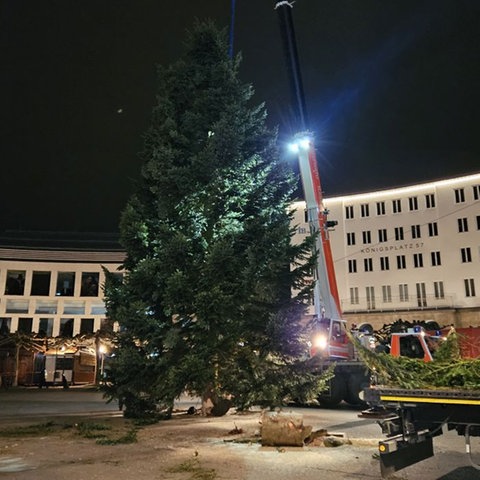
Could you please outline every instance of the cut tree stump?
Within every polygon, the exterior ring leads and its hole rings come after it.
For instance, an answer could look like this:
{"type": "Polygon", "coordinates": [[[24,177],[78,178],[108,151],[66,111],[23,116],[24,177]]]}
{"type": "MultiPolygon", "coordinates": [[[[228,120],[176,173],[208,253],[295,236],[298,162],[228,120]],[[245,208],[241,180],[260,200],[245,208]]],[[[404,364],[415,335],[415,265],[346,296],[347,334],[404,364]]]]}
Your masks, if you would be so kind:
{"type": "Polygon", "coordinates": [[[303,416],[295,413],[273,412],[266,412],[262,414],[261,423],[261,444],[265,446],[303,446],[306,438],[309,437],[312,431],[312,426],[303,426],[303,416]]]}

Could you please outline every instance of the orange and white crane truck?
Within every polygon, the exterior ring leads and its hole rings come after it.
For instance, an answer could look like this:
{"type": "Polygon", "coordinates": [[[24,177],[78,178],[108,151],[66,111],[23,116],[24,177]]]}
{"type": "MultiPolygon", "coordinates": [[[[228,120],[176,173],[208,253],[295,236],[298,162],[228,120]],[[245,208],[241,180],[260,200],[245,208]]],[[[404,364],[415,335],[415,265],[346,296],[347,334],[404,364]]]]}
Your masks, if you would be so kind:
{"type": "Polygon", "coordinates": [[[346,335],[346,322],[342,317],[328,230],[338,222],[328,220],[328,212],[323,204],[323,197],[312,134],[307,133],[306,109],[291,11],[294,2],[278,1],[275,6],[278,16],[290,83],[295,102],[298,118],[302,133],[297,134],[293,146],[297,155],[310,229],[317,234],[316,254],[318,259],[314,275],[314,331],[312,352],[316,369],[327,369],[334,361],[335,365],[335,374],[330,383],[330,391],[318,398],[323,405],[334,406],[343,400],[356,405],[360,402],[359,395],[364,386],[368,385],[369,377],[365,367],[360,361],[355,360],[353,348],[346,335]]]}

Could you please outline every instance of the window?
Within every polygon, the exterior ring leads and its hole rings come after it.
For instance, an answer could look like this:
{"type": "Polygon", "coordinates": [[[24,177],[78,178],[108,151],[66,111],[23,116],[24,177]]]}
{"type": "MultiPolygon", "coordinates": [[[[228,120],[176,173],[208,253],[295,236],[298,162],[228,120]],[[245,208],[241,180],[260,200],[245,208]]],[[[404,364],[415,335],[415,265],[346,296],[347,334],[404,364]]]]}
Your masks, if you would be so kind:
{"type": "Polygon", "coordinates": [[[399,241],[400,240],[404,240],[404,231],[403,227],[395,227],[395,240],[399,241]]]}
{"type": "Polygon", "coordinates": [[[458,231],[459,233],[463,233],[468,232],[468,222],[467,218],[459,218],[458,220],[457,218],[458,226],[458,231]]]}
{"type": "Polygon", "coordinates": [[[441,260],[440,251],[432,251],[431,254],[431,265],[434,266],[440,266],[441,264],[441,260]]]}
{"type": "Polygon", "coordinates": [[[35,312],[37,314],[56,314],[57,312],[57,301],[38,300],[36,301],[35,312]]]}
{"type": "Polygon", "coordinates": [[[357,271],[357,262],[355,259],[352,259],[348,260],[348,269],[349,273],[356,273],[357,271]]]}
{"type": "Polygon", "coordinates": [[[354,217],[354,210],[352,205],[347,205],[349,206],[345,206],[345,215],[346,219],[353,219],[354,217]]]}
{"type": "Polygon", "coordinates": [[[411,211],[418,210],[418,199],[415,195],[415,197],[410,197],[408,198],[409,204],[409,210],[411,211]]]}
{"type": "Polygon", "coordinates": [[[400,284],[399,287],[399,296],[400,302],[407,302],[409,299],[408,289],[408,285],[406,284],[400,284]]]}
{"type": "Polygon", "coordinates": [[[382,271],[389,270],[389,257],[380,257],[380,263],[381,269],[382,271]]]}
{"type": "Polygon", "coordinates": [[[74,296],[75,278],[75,272],[59,272],[57,277],[56,296],[74,296]]]}
{"type": "Polygon", "coordinates": [[[421,234],[420,225],[412,225],[411,230],[412,235],[412,239],[416,239],[421,238],[421,234]]]}
{"type": "Polygon", "coordinates": [[[369,215],[369,204],[361,204],[361,217],[368,217],[369,215]]]}
{"type": "Polygon", "coordinates": [[[377,215],[385,215],[385,202],[381,201],[383,202],[377,202],[376,205],[377,215]]]}
{"type": "Polygon", "coordinates": [[[364,231],[363,230],[362,235],[363,244],[370,244],[371,242],[371,232],[369,231],[364,231]]]}
{"type": "Polygon", "coordinates": [[[366,289],[367,309],[371,310],[375,309],[375,296],[374,287],[372,286],[367,286],[366,289]]]}
{"type": "Polygon", "coordinates": [[[113,321],[111,319],[103,318],[102,317],[100,324],[100,331],[103,332],[108,332],[113,333],[114,329],[113,321]]]}
{"type": "Polygon", "coordinates": [[[80,334],[92,334],[94,330],[94,319],[92,318],[83,318],[81,319],[80,328],[80,334]]]}
{"type": "Polygon", "coordinates": [[[365,258],[364,261],[364,266],[365,272],[369,272],[373,271],[373,262],[372,258],[365,258]]]}
{"type": "Polygon", "coordinates": [[[472,297],[476,296],[475,290],[475,286],[474,279],[464,279],[465,291],[466,297],[472,297]]]}
{"type": "Polygon", "coordinates": [[[437,222],[431,222],[433,223],[428,223],[428,227],[429,235],[430,237],[437,236],[438,236],[438,226],[437,222]]]}
{"type": "Polygon", "coordinates": [[[430,208],[435,208],[436,203],[435,200],[435,196],[432,192],[431,194],[426,194],[425,197],[425,204],[427,209],[430,208]]]}
{"type": "Polygon", "coordinates": [[[39,336],[44,337],[52,337],[53,335],[53,323],[54,319],[52,318],[40,318],[38,332],[39,336]]]}
{"type": "Polygon", "coordinates": [[[350,303],[353,304],[359,304],[359,296],[358,287],[351,287],[350,290],[350,303]]]}
{"type": "Polygon", "coordinates": [[[417,268],[422,268],[423,266],[423,254],[421,253],[416,253],[413,255],[414,263],[414,267],[417,268]]]}
{"type": "Polygon", "coordinates": [[[72,318],[61,318],[60,321],[60,330],[59,335],[62,337],[73,337],[73,333],[74,319],[72,318]]]}
{"type": "Polygon", "coordinates": [[[443,299],[445,298],[444,291],[444,286],[442,281],[437,281],[435,282],[434,283],[434,295],[436,299],[443,299]]]}
{"type": "Polygon", "coordinates": [[[422,359],[424,356],[424,352],[423,347],[418,337],[411,335],[407,335],[399,338],[399,344],[400,356],[415,359],[422,359]]]}
{"type": "Polygon", "coordinates": [[[480,215],[476,217],[477,225],[477,229],[480,230],[480,215]]]}
{"type": "Polygon", "coordinates": [[[473,194],[474,200],[479,200],[480,198],[480,185],[473,185],[473,194]]]}
{"type": "Polygon", "coordinates": [[[32,275],[31,295],[42,296],[48,296],[50,292],[50,286],[51,272],[47,271],[34,271],[32,275]]]}
{"type": "Polygon", "coordinates": [[[309,223],[310,219],[309,221],[309,213],[307,209],[305,209],[304,212],[304,223],[309,223]]]}
{"type": "Polygon", "coordinates": [[[8,299],[6,302],[6,313],[28,313],[29,309],[29,301],[27,300],[18,300],[8,299]]]}
{"type": "Polygon", "coordinates": [[[347,245],[352,246],[350,245],[355,245],[355,233],[353,232],[348,232],[347,235],[347,245]]]}
{"type": "Polygon", "coordinates": [[[397,269],[406,269],[406,259],[405,255],[398,255],[397,258],[397,269]]]}
{"type": "Polygon", "coordinates": [[[23,295],[24,293],[25,275],[25,271],[17,270],[8,270],[7,275],[5,289],[5,295],[23,295]]]}
{"type": "Polygon", "coordinates": [[[101,303],[97,304],[92,304],[91,307],[91,312],[89,312],[93,315],[105,315],[106,311],[105,305],[104,303],[101,303]]]}
{"type": "Polygon", "coordinates": [[[99,272],[86,272],[88,273],[83,272],[82,275],[81,293],[79,294],[82,296],[98,296],[99,286],[99,272]]]}
{"type": "Polygon", "coordinates": [[[19,318],[18,321],[18,326],[17,330],[19,333],[23,333],[28,334],[32,333],[32,329],[33,319],[31,318],[19,318]]]}
{"type": "Polygon", "coordinates": [[[462,263],[468,263],[472,262],[471,248],[469,247],[463,247],[465,248],[461,248],[461,255],[462,263]]]}
{"type": "Polygon", "coordinates": [[[392,209],[393,213],[401,213],[401,200],[399,199],[394,199],[396,200],[392,200],[392,209]]]}
{"type": "Polygon", "coordinates": [[[426,292],[425,283],[418,283],[416,284],[417,302],[417,306],[420,307],[426,307],[427,305],[426,296],[426,292]]]}
{"type": "Polygon", "coordinates": [[[385,229],[379,229],[378,232],[378,240],[381,244],[382,243],[387,241],[387,230],[385,229]]]}
{"type": "Polygon", "coordinates": [[[63,313],[66,314],[70,315],[81,314],[85,314],[85,302],[83,301],[65,301],[64,304],[64,309],[63,313]]]}
{"type": "Polygon", "coordinates": [[[5,335],[11,332],[11,318],[7,318],[3,317],[4,318],[0,318],[0,335],[5,335]]]}
{"type": "Polygon", "coordinates": [[[383,302],[386,303],[390,303],[392,302],[391,287],[390,285],[383,285],[382,288],[383,302]]]}
{"type": "Polygon", "coordinates": [[[454,189],[455,199],[455,203],[461,203],[465,202],[465,193],[463,188],[458,188],[460,189],[454,189]]]}

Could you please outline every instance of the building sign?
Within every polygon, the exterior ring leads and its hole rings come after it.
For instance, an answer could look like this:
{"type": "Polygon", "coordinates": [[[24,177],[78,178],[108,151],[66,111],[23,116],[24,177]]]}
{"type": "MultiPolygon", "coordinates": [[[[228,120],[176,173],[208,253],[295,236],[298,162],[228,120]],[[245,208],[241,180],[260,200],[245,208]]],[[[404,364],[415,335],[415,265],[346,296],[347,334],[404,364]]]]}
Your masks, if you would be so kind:
{"type": "Polygon", "coordinates": [[[407,243],[393,246],[393,245],[388,246],[368,247],[361,249],[360,252],[365,254],[378,253],[384,253],[399,252],[407,250],[416,249],[422,248],[424,244],[423,242],[419,242],[413,243],[407,243]]]}

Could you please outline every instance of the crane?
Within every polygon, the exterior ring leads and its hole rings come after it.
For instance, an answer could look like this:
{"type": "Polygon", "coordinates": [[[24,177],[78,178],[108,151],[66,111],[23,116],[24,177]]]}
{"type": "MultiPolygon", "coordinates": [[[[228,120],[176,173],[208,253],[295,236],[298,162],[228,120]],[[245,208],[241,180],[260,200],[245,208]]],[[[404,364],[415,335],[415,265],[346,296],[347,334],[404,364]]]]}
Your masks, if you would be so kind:
{"type": "Polygon", "coordinates": [[[317,262],[314,274],[314,298],[315,320],[318,325],[329,332],[329,338],[317,336],[322,345],[323,354],[327,357],[348,359],[351,354],[349,350],[347,339],[344,333],[346,323],[342,318],[342,314],[329,236],[329,229],[338,223],[328,219],[329,211],[324,207],[323,196],[314,143],[313,134],[309,132],[305,99],[292,15],[293,2],[285,1],[276,1],[275,6],[278,16],[292,95],[294,99],[300,130],[295,136],[293,150],[298,156],[300,175],[306,204],[307,216],[310,227],[312,233],[317,233],[316,250],[317,262]],[[332,337],[334,331],[339,332],[332,337]]]}

